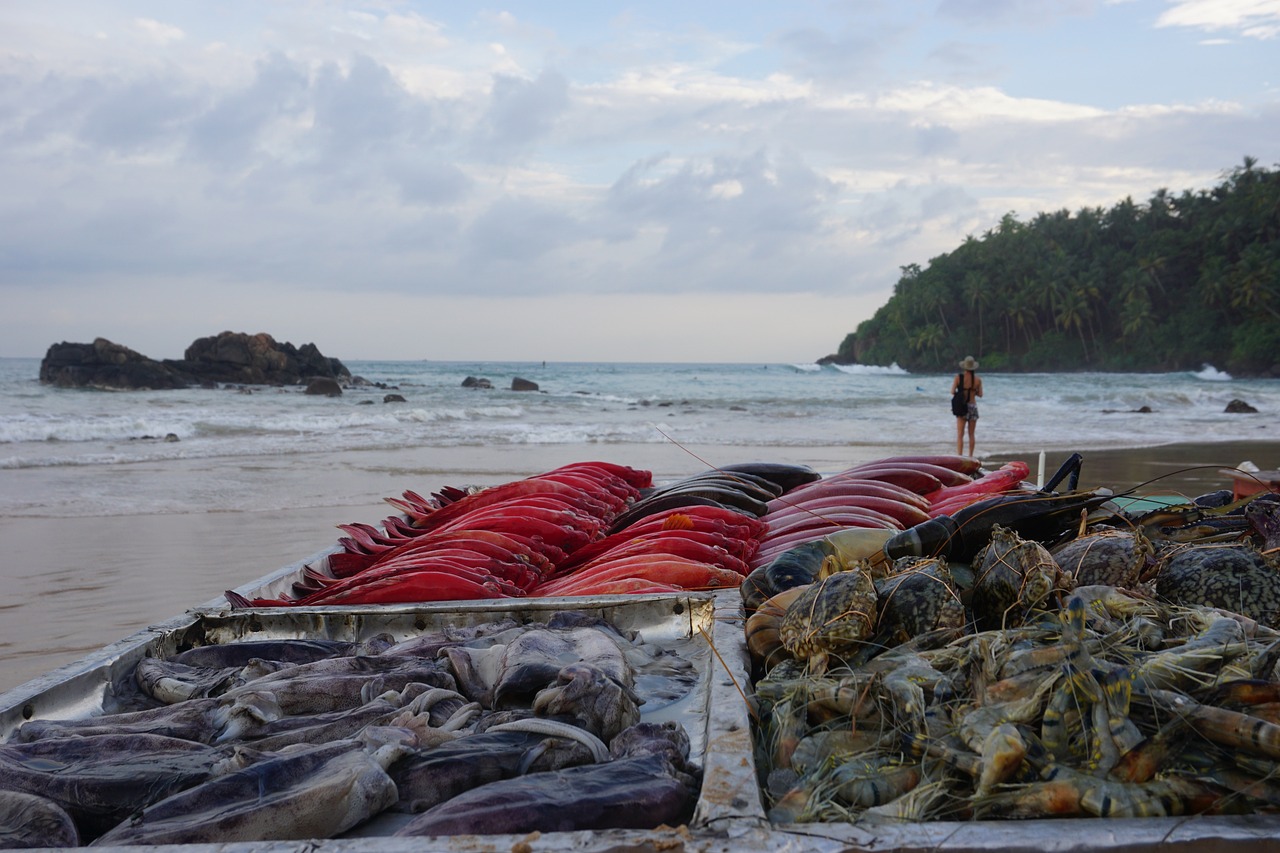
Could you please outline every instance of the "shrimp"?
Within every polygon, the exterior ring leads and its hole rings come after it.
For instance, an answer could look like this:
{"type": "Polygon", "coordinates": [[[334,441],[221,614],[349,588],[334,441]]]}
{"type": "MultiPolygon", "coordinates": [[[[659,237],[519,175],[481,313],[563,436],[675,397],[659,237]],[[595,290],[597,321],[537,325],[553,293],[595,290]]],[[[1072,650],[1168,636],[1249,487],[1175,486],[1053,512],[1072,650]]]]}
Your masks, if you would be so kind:
{"type": "Polygon", "coordinates": [[[1135,684],[1143,688],[1167,690],[1184,690],[1198,685],[1211,684],[1217,680],[1217,674],[1226,663],[1247,653],[1248,646],[1239,623],[1229,618],[1219,618],[1211,621],[1196,635],[1177,648],[1147,656],[1140,661],[1135,670],[1135,684]]]}
{"type": "Polygon", "coordinates": [[[1108,817],[1159,817],[1201,812],[1213,807],[1219,798],[1212,788],[1198,781],[1177,777],[1134,783],[1099,777],[1061,765],[1051,764],[1041,771],[1044,781],[1027,785],[1012,791],[999,793],[975,802],[975,806],[984,816],[1025,818],[1081,816],[1108,817]]]}
{"type": "Polygon", "coordinates": [[[942,810],[940,807],[949,795],[949,788],[945,780],[933,780],[926,782],[922,782],[901,796],[887,803],[868,808],[863,812],[864,816],[890,820],[919,822],[938,817],[942,810]]]}
{"type": "Polygon", "coordinates": [[[1007,780],[1018,770],[1027,754],[1026,742],[1015,725],[1008,723],[1002,723],[989,734],[983,745],[975,795],[979,797],[987,796],[993,786],[1007,780]]]}
{"type": "Polygon", "coordinates": [[[921,658],[914,656],[883,674],[881,683],[890,700],[894,718],[911,731],[922,732],[925,728],[925,687],[932,689],[942,678],[941,674],[921,658]]]}
{"type": "Polygon", "coordinates": [[[1181,694],[1162,690],[1148,690],[1147,694],[1162,708],[1177,713],[1187,720],[1195,731],[1207,739],[1220,745],[1240,749],[1280,761],[1280,726],[1251,715],[1213,706],[1200,704],[1181,694]]]}
{"type": "Polygon", "coordinates": [[[886,755],[866,754],[840,761],[829,762],[800,778],[792,789],[785,793],[769,811],[768,816],[771,822],[805,822],[820,818],[825,807],[834,799],[858,809],[881,805],[892,801],[914,788],[921,780],[921,769],[919,763],[902,763],[896,758],[886,755]]]}
{"type": "Polygon", "coordinates": [[[1053,675],[1044,680],[1032,691],[1022,698],[999,704],[975,707],[970,706],[958,709],[959,722],[956,728],[961,739],[974,753],[980,753],[987,739],[996,728],[1004,723],[1016,723],[1031,724],[1039,717],[1046,694],[1054,687],[1057,677],[1053,675]]]}

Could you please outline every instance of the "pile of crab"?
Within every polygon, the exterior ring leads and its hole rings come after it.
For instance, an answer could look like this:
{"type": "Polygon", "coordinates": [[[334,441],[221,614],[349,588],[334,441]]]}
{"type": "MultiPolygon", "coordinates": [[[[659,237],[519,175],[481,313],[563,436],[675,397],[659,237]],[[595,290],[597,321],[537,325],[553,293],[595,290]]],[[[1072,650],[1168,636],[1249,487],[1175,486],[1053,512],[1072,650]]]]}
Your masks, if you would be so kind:
{"type": "Polygon", "coordinates": [[[1280,812],[1280,495],[1264,494],[1233,503],[1229,491],[1142,513],[1125,511],[1109,490],[1073,491],[1023,491],[992,497],[898,533],[873,538],[856,530],[803,544],[753,572],[743,585],[749,647],[753,655],[757,761],[770,818],[775,823],[898,820],[921,821],[1082,816],[1130,817],[1280,812]]]}

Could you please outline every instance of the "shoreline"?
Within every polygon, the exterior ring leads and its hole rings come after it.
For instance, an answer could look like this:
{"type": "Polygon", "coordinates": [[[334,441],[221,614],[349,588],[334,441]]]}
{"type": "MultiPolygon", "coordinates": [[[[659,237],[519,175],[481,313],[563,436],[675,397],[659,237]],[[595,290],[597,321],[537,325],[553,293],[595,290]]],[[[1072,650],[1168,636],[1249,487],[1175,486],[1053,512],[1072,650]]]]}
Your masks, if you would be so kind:
{"type": "MultiPolygon", "coordinates": [[[[409,448],[396,452],[351,452],[327,455],[321,465],[271,467],[268,460],[230,460],[214,467],[221,478],[252,477],[269,482],[256,499],[264,505],[209,509],[188,488],[185,503],[159,511],[117,515],[88,515],[54,508],[42,515],[11,515],[0,519],[0,539],[5,543],[7,596],[0,609],[6,628],[0,639],[0,693],[154,624],[221,597],[223,593],[330,548],[341,534],[336,525],[355,522],[378,523],[395,511],[382,500],[410,489],[426,493],[445,486],[492,485],[533,475],[572,462],[598,459],[650,470],[658,483],[700,472],[710,465],[766,460],[808,465],[826,475],[860,462],[904,454],[950,452],[938,449],[859,444],[805,448],[591,444],[457,448],[409,448]]],[[[1220,470],[1250,460],[1264,469],[1280,467],[1280,441],[1230,442],[1084,451],[1079,488],[1193,496],[1231,486],[1220,470]]],[[[176,486],[210,475],[208,460],[160,469],[145,465],[137,476],[174,477],[176,486]]],[[[983,453],[984,466],[992,470],[1012,458],[1028,462],[1034,483],[1039,453],[983,453]]],[[[1045,474],[1048,478],[1071,452],[1046,450],[1045,474]]]]}

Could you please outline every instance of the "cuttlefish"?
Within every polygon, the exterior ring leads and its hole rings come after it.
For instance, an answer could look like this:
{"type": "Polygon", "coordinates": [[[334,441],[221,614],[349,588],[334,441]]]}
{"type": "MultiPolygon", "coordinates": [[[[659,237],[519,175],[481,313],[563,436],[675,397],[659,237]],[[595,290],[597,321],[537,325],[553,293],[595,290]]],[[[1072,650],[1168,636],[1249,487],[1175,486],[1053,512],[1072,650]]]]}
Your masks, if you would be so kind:
{"type": "Polygon", "coordinates": [[[302,745],[254,758],[246,767],[210,780],[153,804],[96,839],[95,845],[219,843],[332,837],[368,819],[395,804],[398,790],[385,769],[409,750],[413,737],[404,729],[369,727],[357,738],[317,745],[302,745]]]}
{"type": "Polygon", "coordinates": [[[689,752],[689,738],[679,723],[640,723],[613,739],[611,761],[504,779],[462,793],[423,812],[399,830],[396,836],[414,836],[546,832],[624,828],[651,829],[662,824],[676,825],[686,820],[696,797],[697,781],[686,764],[689,752]]]}

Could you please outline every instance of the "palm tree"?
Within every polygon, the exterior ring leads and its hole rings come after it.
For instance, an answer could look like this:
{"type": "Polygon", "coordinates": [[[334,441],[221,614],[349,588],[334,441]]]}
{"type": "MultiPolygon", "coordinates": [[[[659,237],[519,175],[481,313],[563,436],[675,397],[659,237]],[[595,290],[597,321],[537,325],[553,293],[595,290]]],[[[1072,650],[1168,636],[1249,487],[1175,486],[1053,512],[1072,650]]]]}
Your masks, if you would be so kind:
{"type": "Polygon", "coordinates": [[[1264,248],[1257,244],[1251,244],[1242,254],[1240,261],[1231,268],[1231,307],[1250,312],[1265,311],[1280,321],[1280,313],[1275,306],[1279,303],[1276,282],[1280,275],[1280,264],[1274,256],[1269,256],[1264,248]]]}
{"type": "Polygon", "coordinates": [[[1062,290],[1058,295],[1054,319],[1057,327],[1067,331],[1073,328],[1077,331],[1082,347],[1085,360],[1088,361],[1088,349],[1084,334],[1084,327],[1088,310],[1087,299],[1082,288],[1076,287],[1062,290]]]}
{"type": "Polygon", "coordinates": [[[976,271],[970,271],[964,276],[963,287],[965,296],[970,306],[977,313],[978,327],[978,344],[977,351],[980,356],[983,351],[983,308],[990,300],[989,282],[985,275],[976,271]]]}
{"type": "Polygon", "coordinates": [[[926,349],[932,352],[935,363],[940,361],[939,348],[946,337],[942,328],[938,324],[929,323],[921,328],[912,341],[913,348],[918,352],[923,353],[926,349]]]}

